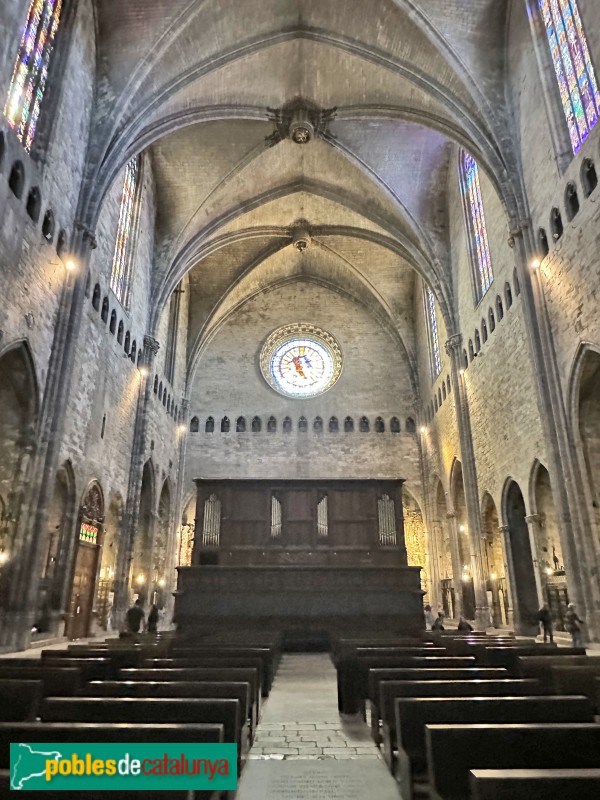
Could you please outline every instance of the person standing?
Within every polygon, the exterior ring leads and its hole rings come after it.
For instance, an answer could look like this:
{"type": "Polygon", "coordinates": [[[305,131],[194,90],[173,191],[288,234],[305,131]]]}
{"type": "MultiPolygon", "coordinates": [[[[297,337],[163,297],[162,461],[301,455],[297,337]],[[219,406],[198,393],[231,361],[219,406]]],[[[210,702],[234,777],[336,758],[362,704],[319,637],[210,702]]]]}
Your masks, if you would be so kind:
{"type": "Polygon", "coordinates": [[[145,616],[142,606],[141,598],[138,597],[133,606],[130,607],[127,612],[126,617],[127,628],[130,633],[136,634],[140,632],[140,629],[145,616]]]}
{"type": "Polygon", "coordinates": [[[426,630],[431,630],[434,623],[434,617],[431,606],[428,603],[424,608],[424,614],[426,626],[426,630]]]}
{"type": "Polygon", "coordinates": [[[548,642],[553,643],[553,622],[551,613],[547,605],[544,605],[540,610],[538,616],[538,620],[542,627],[544,644],[548,642]]]}
{"type": "Polygon", "coordinates": [[[157,633],[157,626],[159,618],[159,611],[158,606],[154,603],[152,605],[148,615],[147,624],[147,633],[157,633]]]}
{"type": "Polygon", "coordinates": [[[586,623],[578,616],[574,603],[569,603],[565,617],[565,630],[571,634],[573,647],[583,647],[583,633],[580,626],[586,623]]]}

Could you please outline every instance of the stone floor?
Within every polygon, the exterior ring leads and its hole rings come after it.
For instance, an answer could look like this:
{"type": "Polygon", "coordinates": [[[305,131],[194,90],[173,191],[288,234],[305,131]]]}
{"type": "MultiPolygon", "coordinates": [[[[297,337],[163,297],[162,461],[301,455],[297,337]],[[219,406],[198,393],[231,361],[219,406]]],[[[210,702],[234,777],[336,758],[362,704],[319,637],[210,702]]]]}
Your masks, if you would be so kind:
{"type": "Polygon", "coordinates": [[[267,700],[250,755],[236,796],[237,800],[336,800],[363,800],[367,796],[372,800],[397,800],[400,796],[395,782],[389,774],[371,738],[367,725],[361,719],[340,717],[337,708],[336,672],[327,654],[296,654],[283,656],[270,696],[267,700]]]}

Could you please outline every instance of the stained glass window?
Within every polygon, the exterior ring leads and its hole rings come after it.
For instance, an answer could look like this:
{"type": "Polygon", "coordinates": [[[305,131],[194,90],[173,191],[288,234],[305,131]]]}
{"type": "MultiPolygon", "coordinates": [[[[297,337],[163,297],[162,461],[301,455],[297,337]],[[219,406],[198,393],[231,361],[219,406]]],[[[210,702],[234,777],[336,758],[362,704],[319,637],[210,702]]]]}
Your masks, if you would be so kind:
{"type": "Polygon", "coordinates": [[[437,378],[441,371],[441,364],[438,329],[434,295],[430,289],[426,286],[425,291],[425,306],[426,316],[429,326],[430,348],[432,375],[433,379],[437,378]]]}
{"type": "Polygon", "coordinates": [[[31,149],[47,82],[48,72],[55,37],[59,23],[62,4],[62,0],[32,0],[24,28],[4,110],[5,117],[27,150],[31,149]]]}
{"type": "Polygon", "coordinates": [[[493,275],[480,184],[478,166],[474,158],[464,151],[462,158],[463,174],[463,184],[468,221],[472,236],[472,245],[474,265],[476,269],[478,299],[482,298],[489,288],[493,280],[493,275]]]}
{"type": "Polygon", "coordinates": [[[548,41],[573,151],[576,154],[596,123],[600,109],[600,95],[583,28],[576,0],[538,0],[548,41]]]}
{"type": "Polygon", "coordinates": [[[123,189],[117,235],[111,277],[111,288],[119,301],[125,308],[129,308],[131,283],[132,251],[133,232],[138,178],[139,174],[139,160],[136,156],[127,164],[123,189]]]}

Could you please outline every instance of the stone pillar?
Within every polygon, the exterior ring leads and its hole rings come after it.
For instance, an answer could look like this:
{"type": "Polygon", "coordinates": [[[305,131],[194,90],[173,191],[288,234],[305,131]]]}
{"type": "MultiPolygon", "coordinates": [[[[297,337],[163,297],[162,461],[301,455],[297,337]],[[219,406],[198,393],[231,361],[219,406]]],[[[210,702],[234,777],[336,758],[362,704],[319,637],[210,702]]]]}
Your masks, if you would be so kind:
{"type": "Polygon", "coordinates": [[[458,334],[451,337],[446,344],[446,350],[452,362],[451,374],[457,418],[462,461],[463,482],[464,486],[469,534],[476,609],[475,614],[475,624],[478,629],[485,630],[489,625],[490,618],[483,565],[482,548],[483,532],[474,453],[469,410],[462,372],[462,335],[458,334]]]}
{"type": "Polygon", "coordinates": [[[25,649],[29,645],[37,602],[44,549],[43,545],[47,530],[49,509],[52,499],[56,474],[60,463],[60,455],[76,354],[79,342],[90,254],[96,246],[94,233],[77,221],[73,227],[68,257],[76,267],[72,270],[65,270],[37,430],[37,443],[35,453],[27,470],[27,483],[20,509],[16,510],[15,540],[22,542],[18,561],[15,565],[8,603],[8,612],[0,629],[0,645],[15,650],[25,649]]]}
{"type": "Polygon", "coordinates": [[[514,592],[516,592],[515,576],[509,537],[510,535],[509,526],[499,526],[499,530],[501,538],[506,582],[507,602],[507,624],[514,629],[515,621],[515,607],[514,592]]]}
{"type": "Polygon", "coordinates": [[[183,398],[178,423],[179,453],[176,496],[174,511],[173,529],[169,539],[166,570],[167,576],[165,618],[171,620],[174,610],[174,593],[177,588],[177,574],[176,569],[178,561],[177,532],[181,530],[181,525],[183,510],[183,500],[185,485],[185,465],[189,411],[189,398],[183,398]]]}
{"type": "Polygon", "coordinates": [[[546,601],[544,595],[544,581],[542,577],[541,568],[538,551],[538,532],[540,528],[542,519],[540,514],[533,514],[525,517],[529,534],[529,538],[536,588],[536,592],[538,600],[538,606],[541,608],[546,601]]]}
{"type": "Polygon", "coordinates": [[[515,259],[521,288],[522,310],[529,341],[531,359],[538,392],[538,407],[547,445],[547,465],[553,489],[553,496],[560,527],[560,534],[570,599],[578,605],[579,613],[586,618],[588,632],[593,640],[600,641],[600,542],[589,533],[593,524],[583,488],[585,478],[575,445],[571,419],[567,412],[569,404],[564,395],[545,295],[543,271],[532,267],[532,261],[540,259],[530,221],[514,220],[509,243],[515,244],[515,259]]]}
{"type": "Polygon", "coordinates": [[[449,528],[449,537],[451,548],[451,552],[453,579],[453,583],[455,599],[455,616],[460,617],[463,612],[464,603],[463,598],[462,575],[462,568],[458,538],[458,529],[455,512],[448,512],[446,515],[449,528]]]}
{"type": "Polygon", "coordinates": [[[147,334],[144,338],[142,363],[140,369],[140,379],[134,429],[127,495],[114,585],[115,590],[112,625],[117,630],[123,623],[129,600],[129,579],[135,536],[138,523],[143,470],[146,459],[146,444],[150,400],[152,393],[152,380],[156,355],[160,346],[157,340],[147,334]]]}
{"type": "Polygon", "coordinates": [[[438,532],[437,528],[440,524],[436,521],[432,521],[430,525],[427,525],[427,538],[429,558],[430,592],[429,602],[433,610],[442,605],[440,565],[440,557],[438,545],[438,532]]]}

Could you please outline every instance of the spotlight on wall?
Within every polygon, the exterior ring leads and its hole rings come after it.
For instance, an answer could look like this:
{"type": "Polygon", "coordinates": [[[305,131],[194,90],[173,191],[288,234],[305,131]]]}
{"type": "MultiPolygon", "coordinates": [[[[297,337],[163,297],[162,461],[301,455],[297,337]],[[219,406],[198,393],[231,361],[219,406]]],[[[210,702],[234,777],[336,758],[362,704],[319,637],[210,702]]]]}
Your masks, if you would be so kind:
{"type": "Polygon", "coordinates": [[[180,434],[183,434],[187,432],[187,428],[186,425],[182,424],[178,426],[178,430],[180,434]]]}
{"type": "Polygon", "coordinates": [[[136,578],[136,583],[139,585],[143,585],[145,582],[145,577],[143,574],[139,574],[136,578]]]}
{"type": "Polygon", "coordinates": [[[459,531],[462,533],[464,533],[466,529],[464,524],[460,524],[459,527],[459,531]]]}
{"type": "Polygon", "coordinates": [[[489,576],[490,580],[494,581],[497,579],[497,575],[495,572],[491,572],[489,576]]]}
{"type": "Polygon", "coordinates": [[[6,551],[2,550],[1,552],[0,550],[0,566],[1,566],[5,565],[8,561],[9,557],[8,553],[6,551]]]}
{"type": "Polygon", "coordinates": [[[166,580],[163,578],[161,578],[158,582],[159,587],[164,588],[166,585],[166,580]]]}
{"type": "Polygon", "coordinates": [[[464,376],[465,372],[464,368],[461,368],[459,374],[462,376],[464,376]]]}
{"type": "Polygon", "coordinates": [[[147,367],[143,366],[139,368],[140,377],[145,378],[149,376],[149,371],[147,367]]]}
{"type": "Polygon", "coordinates": [[[65,267],[67,271],[73,271],[75,270],[77,265],[74,259],[72,258],[68,258],[65,262],[65,267]]]}
{"type": "Polygon", "coordinates": [[[540,266],[540,260],[536,258],[530,262],[530,264],[531,268],[536,269],[538,269],[540,266]]]}
{"type": "Polygon", "coordinates": [[[546,574],[548,575],[552,575],[554,572],[551,567],[547,567],[545,570],[546,574]]]}
{"type": "Polygon", "coordinates": [[[426,432],[426,428],[425,426],[421,426],[420,429],[420,433],[423,434],[426,432]]]}

